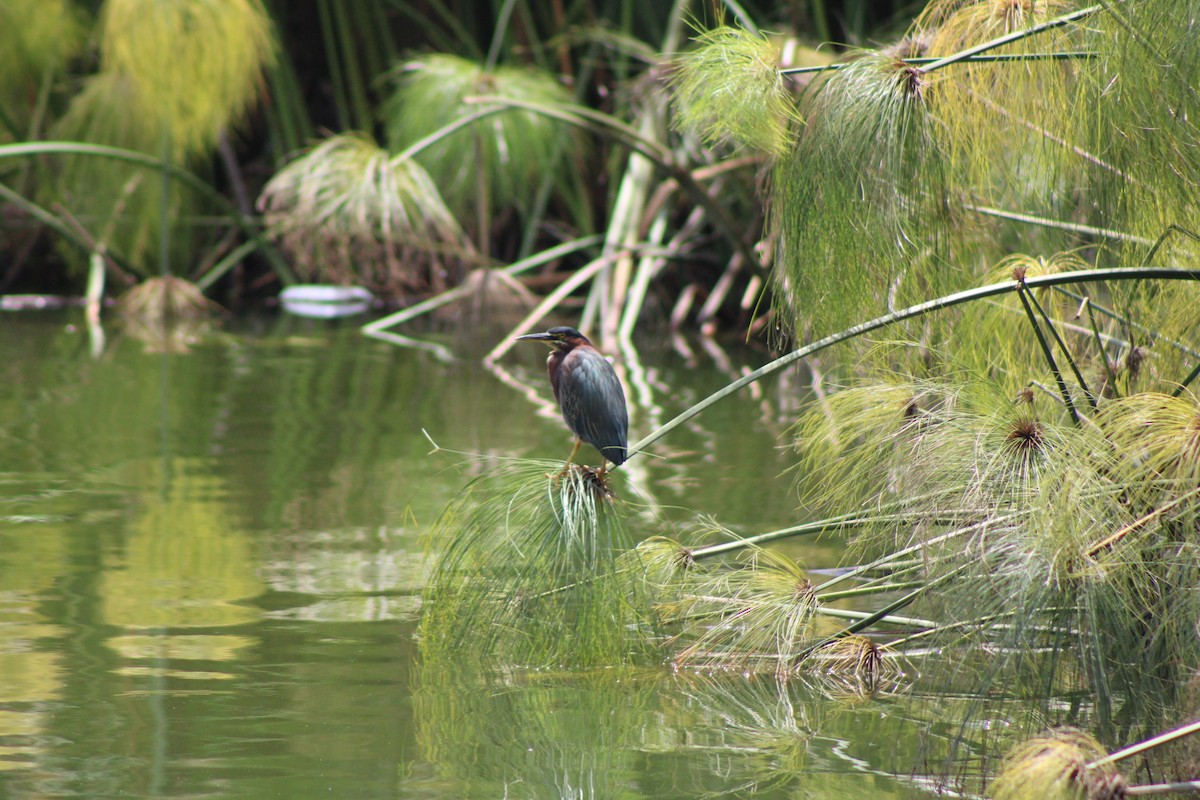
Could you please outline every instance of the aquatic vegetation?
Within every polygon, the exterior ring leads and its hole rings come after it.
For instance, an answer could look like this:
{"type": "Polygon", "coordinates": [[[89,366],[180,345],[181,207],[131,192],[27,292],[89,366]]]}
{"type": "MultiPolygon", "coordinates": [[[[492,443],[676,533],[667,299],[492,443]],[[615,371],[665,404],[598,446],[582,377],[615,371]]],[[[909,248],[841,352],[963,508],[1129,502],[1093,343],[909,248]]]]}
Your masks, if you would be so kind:
{"type": "MultiPolygon", "coordinates": [[[[630,447],[632,457],[726,396],[802,358],[837,347],[843,358],[819,396],[802,409],[794,431],[796,491],[815,521],[755,536],[729,537],[715,523],[683,537],[650,526],[632,561],[615,560],[604,575],[640,574],[657,627],[627,626],[648,638],[613,665],[669,664],[678,672],[821,681],[831,695],[852,687],[858,696],[895,694],[914,717],[943,719],[959,731],[922,754],[957,775],[961,758],[974,758],[981,785],[995,768],[994,754],[1064,723],[1088,732],[1035,739],[1011,755],[994,787],[997,796],[1120,797],[1129,784],[1103,753],[1178,720],[1200,662],[1195,587],[1200,567],[1200,414],[1192,385],[1200,371],[1195,308],[1200,307],[1193,120],[1127,84],[1160,86],[1184,108],[1193,105],[1200,64],[1182,42],[1191,34],[1195,3],[1035,4],[937,1],[914,24],[903,48],[862,54],[823,70],[797,90],[796,117],[764,101],[773,68],[728,69],[729,47],[748,59],[760,44],[750,32],[705,33],[673,74],[681,128],[720,148],[727,139],[772,153],[764,194],[776,311],[800,346],[705,399],[630,447]],[[844,562],[801,565],[767,543],[818,532],[853,535],[844,562]],[[720,100],[736,85],[759,118],[749,122],[720,100]],[[1153,79],[1144,71],[1153,58],[1169,74],[1153,79]]],[[[536,619],[506,619],[536,637],[536,619]]],[[[478,500],[504,507],[504,492],[478,500]]]]}

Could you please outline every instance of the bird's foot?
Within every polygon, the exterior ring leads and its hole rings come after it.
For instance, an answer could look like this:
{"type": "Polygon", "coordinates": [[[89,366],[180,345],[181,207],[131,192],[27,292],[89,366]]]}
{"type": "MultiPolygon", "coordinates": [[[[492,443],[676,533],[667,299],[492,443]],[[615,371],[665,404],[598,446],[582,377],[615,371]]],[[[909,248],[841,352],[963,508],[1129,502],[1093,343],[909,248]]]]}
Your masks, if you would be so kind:
{"type": "Polygon", "coordinates": [[[568,461],[562,467],[557,473],[546,473],[546,477],[560,482],[572,469],[578,470],[582,468],[581,466],[568,461]]]}
{"type": "Polygon", "coordinates": [[[568,475],[572,475],[570,483],[576,486],[586,487],[601,499],[613,499],[615,496],[610,489],[607,482],[607,471],[603,468],[597,468],[580,464],[566,463],[558,473],[547,473],[546,477],[560,484],[568,475]]]}
{"type": "Polygon", "coordinates": [[[603,499],[613,499],[614,495],[610,489],[607,480],[607,471],[605,467],[597,468],[582,465],[578,467],[583,481],[597,496],[603,499]]]}

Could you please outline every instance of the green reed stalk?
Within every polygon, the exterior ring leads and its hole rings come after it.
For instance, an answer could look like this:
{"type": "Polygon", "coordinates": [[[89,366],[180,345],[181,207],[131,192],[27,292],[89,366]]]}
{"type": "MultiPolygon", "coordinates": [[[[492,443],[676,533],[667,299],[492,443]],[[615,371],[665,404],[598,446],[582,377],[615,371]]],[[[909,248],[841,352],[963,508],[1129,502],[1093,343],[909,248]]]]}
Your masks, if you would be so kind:
{"type": "Polygon", "coordinates": [[[58,141],[0,145],[0,158],[23,157],[51,154],[85,155],[122,161],[167,172],[173,178],[196,190],[207,199],[225,208],[228,218],[242,230],[243,234],[252,240],[271,264],[274,272],[285,285],[295,284],[297,280],[279,253],[259,229],[255,218],[244,214],[227,198],[210,185],[192,173],[166,161],[135,151],[101,145],[58,141]]]}
{"type": "MultiPolygon", "coordinates": [[[[637,453],[713,405],[751,384],[802,359],[840,343],[862,336],[875,330],[933,312],[1019,290],[1022,285],[1014,280],[971,289],[945,296],[878,317],[830,335],[776,359],[724,387],[665,423],[629,448],[630,455],[637,453]]],[[[1102,280],[1116,281],[1139,280],[1200,280],[1200,270],[1162,267],[1142,267],[1138,268],[1108,268],[1072,271],[1027,278],[1024,285],[1031,289],[1047,286],[1059,286],[1102,280]]]]}
{"type": "Polygon", "coordinates": [[[1082,389],[1093,410],[1097,409],[1097,402],[1081,373],[1073,356],[1058,331],[1056,326],[1033,293],[1026,292],[1021,295],[1027,298],[1040,315],[1067,361],[1078,383],[1082,389]]]}

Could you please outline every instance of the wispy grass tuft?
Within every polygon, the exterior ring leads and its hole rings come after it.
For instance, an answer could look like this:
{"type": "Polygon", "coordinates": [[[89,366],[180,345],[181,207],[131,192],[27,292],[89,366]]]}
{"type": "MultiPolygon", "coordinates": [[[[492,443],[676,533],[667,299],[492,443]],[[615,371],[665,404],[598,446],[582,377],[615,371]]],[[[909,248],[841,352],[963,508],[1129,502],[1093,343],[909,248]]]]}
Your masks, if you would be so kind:
{"type": "Polygon", "coordinates": [[[265,187],[258,201],[270,230],[293,259],[299,276],[334,283],[358,283],[385,292],[401,295],[445,288],[446,280],[462,270],[455,268],[473,253],[463,231],[444,204],[435,182],[415,160],[401,156],[393,157],[364,135],[344,134],[327,139],[277,173],[265,187]]]}
{"type": "MultiPolygon", "coordinates": [[[[448,205],[464,223],[484,209],[498,214],[511,207],[528,213],[539,186],[556,163],[570,164],[580,151],[581,140],[576,132],[562,122],[529,110],[511,110],[481,118],[423,149],[417,158],[437,184],[448,205]]],[[[384,109],[388,146],[397,153],[461,119],[480,111],[481,106],[467,100],[492,96],[535,105],[560,106],[572,104],[571,94],[549,74],[531,68],[503,66],[488,70],[482,64],[449,54],[429,53],[408,61],[397,70],[398,86],[384,109]]]]}
{"type": "Polygon", "coordinates": [[[679,56],[668,80],[677,107],[675,124],[683,130],[695,133],[709,144],[731,139],[741,145],[757,149],[774,156],[782,156],[793,145],[793,129],[799,122],[799,115],[784,78],[779,72],[777,46],[767,37],[733,27],[721,27],[704,32],[695,39],[699,47],[679,56]]]}
{"type": "MultiPolygon", "coordinates": [[[[1177,397],[1153,392],[1146,392],[1115,400],[1105,406],[1095,423],[1103,430],[1117,457],[1113,478],[1128,486],[1130,504],[1136,510],[1150,509],[1193,490],[1200,482],[1200,405],[1194,395],[1187,393],[1177,397]]],[[[1184,524],[1186,512],[1192,517],[1200,508],[1200,502],[1195,502],[1170,515],[1184,524]]]]}
{"type": "Polygon", "coordinates": [[[678,666],[706,669],[736,669],[755,672],[764,671],[786,676],[793,669],[797,656],[813,642],[815,614],[818,604],[812,584],[801,567],[781,553],[752,547],[744,556],[739,568],[717,570],[696,578],[683,591],[678,601],[668,607],[670,616],[687,622],[679,639],[681,646],[672,660],[678,666]]]}
{"type": "Polygon", "coordinates": [[[927,87],[922,73],[896,59],[870,54],[810,86],[799,108],[806,122],[790,155],[778,159],[770,178],[768,229],[777,249],[774,276],[781,303],[794,327],[821,336],[855,321],[938,293],[954,275],[937,258],[942,255],[947,218],[943,168],[925,98],[927,87]]]}
{"type": "Polygon", "coordinates": [[[852,507],[897,490],[898,469],[904,462],[913,445],[910,436],[918,436],[921,428],[932,420],[937,408],[954,400],[915,385],[898,381],[867,383],[835,392],[818,408],[811,408],[795,426],[796,442],[802,454],[799,470],[807,501],[818,511],[834,512],[852,507]]]}
{"type": "MultiPolygon", "coordinates": [[[[1049,384],[1053,379],[1037,335],[1017,293],[1010,293],[971,310],[954,331],[956,356],[979,373],[993,375],[1014,398],[1021,389],[1039,382],[1049,384]]],[[[1084,403],[1082,388],[1069,368],[1074,363],[1087,377],[1088,385],[1102,386],[1105,376],[1103,359],[1111,355],[1108,349],[1100,350],[1086,320],[1075,319],[1080,302],[1061,292],[1043,289],[1034,293],[1034,300],[1054,324],[1053,333],[1038,314],[1037,322],[1048,342],[1060,341],[1068,347],[1067,354],[1056,348],[1051,352],[1065,379],[1070,382],[1080,404],[1084,403]]],[[[1086,269],[1088,265],[1079,253],[1072,251],[1043,257],[1016,253],[1002,258],[985,272],[983,281],[991,283],[1017,279],[1026,280],[1040,276],[1086,269]]],[[[1106,335],[1120,334],[1106,319],[1100,326],[1106,335]]],[[[1056,414],[1048,413],[1050,419],[1056,419],[1056,414]]]]}
{"type": "Polygon", "coordinates": [[[427,591],[421,633],[425,661],[485,669],[501,667],[592,666],[625,663],[651,652],[654,625],[643,597],[641,570],[621,555],[632,547],[622,521],[626,512],[620,501],[607,496],[583,470],[574,467],[559,476],[560,462],[519,462],[493,467],[448,507],[432,533],[431,544],[441,551],[427,591]]]}
{"type": "MultiPolygon", "coordinates": [[[[1154,240],[1173,224],[1200,231],[1200,204],[1196,201],[1200,178],[1200,156],[1195,145],[1199,137],[1197,88],[1200,84],[1200,53],[1195,45],[1197,33],[1197,5],[1191,0],[1148,0],[1135,4],[1105,2],[1105,10],[1088,27],[1094,32],[1086,44],[1096,55],[1093,68],[1083,75],[1077,87],[1079,109],[1086,109],[1086,148],[1102,155],[1119,170],[1094,172],[1087,192],[1094,204],[1093,218],[1100,224],[1154,240]]],[[[1196,246],[1182,239],[1173,239],[1166,254],[1188,263],[1196,263],[1196,246]]],[[[1147,251],[1146,245],[1129,242],[1117,249],[1116,256],[1139,264],[1147,251]]],[[[1193,310],[1198,299],[1192,294],[1193,310]]]]}
{"type": "Polygon", "coordinates": [[[990,796],[996,800],[1118,800],[1125,797],[1126,781],[1112,766],[1094,767],[1090,763],[1106,754],[1104,748],[1091,736],[1076,729],[1060,729],[1042,737],[1035,738],[1018,745],[1007,754],[992,785],[990,796]]]}
{"type": "Polygon", "coordinates": [[[810,485],[836,508],[858,507],[877,521],[855,528],[855,553],[885,553],[863,573],[938,588],[915,604],[912,612],[947,626],[931,639],[949,647],[983,647],[996,654],[989,668],[996,674],[1057,676],[1094,694],[1100,719],[1112,719],[1104,698],[1133,696],[1143,709],[1166,710],[1184,681],[1187,665],[1200,663],[1200,648],[1186,623],[1200,613],[1194,594],[1183,588],[1200,579],[1195,533],[1200,506],[1200,415],[1193,397],[1144,396],[1108,402],[1090,424],[1078,428],[1031,390],[1011,397],[999,387],[960,376],[942,385],[932,382],[864,387],[839,392],[805,416],[800,429],[808,458],[801,472],[822,476],[810,485]],[[912,565],[894,555],[907,552],[920,560],[912,565]]]}
{"type": "Polygon", "coordinates": [[[185,280],[171,276],[148,279],[124,294],[120,301],[120,311],[123,315],[147,321],[166,322],[199,319],[211,316],[219,307],[205,297],[196,285],[185,280]]]}
{"type": "Polygon", "coordinates": [[[806,676],[824,682],[827,690],[839,690],[844,693],[857,694],[867,694],[893,686],[903,677],[903,670],[894,654],[871,638],[859,635],[850,635],[836,638],[819,648],[800,665],[806,676]]]}
{"type": "Polygon", "coordinates": [[[41,121],[37,119],[39,94],[50,88],[42,82],[56,79],[56,72],[65,70],[70,59],[76,57],[85,44],[86,36],[84,15],[79,7],[69,0],[9,0],[0,6],[0,118],[5,124],[0,126],[0,141],[17,140],[42,133],[27,127],[41,121]],[[6,128],[10,122],[16,129],[6,128]]]}
{"type": "Polygon", "coordinates": [[[156,134],[166,125],[176,156],[206,152],[215,145],[221,130],[243,118],[261,93],[264,68],[273,61],[277,47],[272,21],[260,0],[226,0],[219,2],[140,0],[110,0],[102,6],[101,70],[130,80],[138,95],[141,125],[152,119],[156,134]]]}
{"type": "MultiPolygon", "coordinates": [[[[1083,200],[1076,189],[1094,172],[1113,168],[1089,150],[1085,131],[1091,120],[1091,109],[1080,102],[1077,89],[1080,70],[1088,67],[1086,60],[1033,58],[1013,61],[962,62],[939,72],[928,95],[931,112],[938,121],[938,140],[953,171],[955,186],[969,193],[969,202],[1067,221],[1076,219],[1083,200]]],[[[934,2],[918,18],[909,34],[928,42],[928,56],[944,57],[1002,36],[1031,28],[1078,6],[1065,0],[1016,1],[988,0],[981,2],[934,2]]],[[[989,55],[1012,57],[1086,50],[1086,21],[1057,27],[989,51],[989,55]]],[[[989,235],[994,240],[1020,236],[1021,248],[1045,251],[1068,248],[1078,242],[1072,233],[1054,228],[1002,223],[992,218],[989,235]]]]}
{"type": "Polygon", "coordinates": [[[638,543],[637,547],[621,556],[623,570],[639,570],[650,599],[657,604],[669,603],[676,600],[679,592],[696,579],[697,573],[707,571],[696,563],[691,549],[672,539],[661,536],[652,536],[638,543]]]}
{"type": "Polygon", "coordinates": [[[193,283],[173,276],[151,277],[120,296],[117,307],[124,333],[144,343],[148,352],[186,353],[213,330],[213,318],[221,311],[219,306],[204,296],[201,290],[193,283]]]}

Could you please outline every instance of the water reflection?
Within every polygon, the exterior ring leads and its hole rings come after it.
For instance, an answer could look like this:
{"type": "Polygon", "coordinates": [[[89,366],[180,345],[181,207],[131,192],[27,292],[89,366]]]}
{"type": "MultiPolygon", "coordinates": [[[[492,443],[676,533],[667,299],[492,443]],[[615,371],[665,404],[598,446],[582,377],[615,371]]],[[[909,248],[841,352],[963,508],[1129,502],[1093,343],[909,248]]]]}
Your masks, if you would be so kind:
{"type": "MultiPolygon", "coordinates": [[[[540,353],[514,354],[504,360],[510,384],[465,359],[453,364],[363,338],[352,325],[288,318],[248,320],[250,329],[190,341],[188,353],[147,353],[144,344],[116,331],[97,356],[74,316],[63,315],[5,318],[0,330],[0,434],[7,450],[0,491],[0,777],[6,796],[245,797],[685,797],[757,793],[761,796],[901,796],[903,786],[865,771],[878,755],[847,732],[878,717],[879,708],[855,699],[831,707],[798,685],[671,674],[668,670],[514,674],[480,683],[447,668],[413,683],[418,662],[413,628],[434,542],[422,538],[467,481],[507,458],[560,458],[571,441],[550,401],[540,353]],[[433,454],[423,428],[441,445],[479,457],[433,454]],[[525,386],[551,409],[540,416],[525,386]]],[[[781,395],[804,391],[796,376],[781,376],[759,396],[732,400],[656,445],[654,454],[615,477],[619,494],[650,509],[634,518],[637,537],[695,525],[698,509],[747,534],[795,523],[794,496],[778,480],[781,395]]],[[[644,352],[633,376],[640,434],[725,384],[740,361],[731,355],[722,373],[707,354],[687,365],[672,353],[644,352]]],[[[821,542],[815,560],[827,561],[836,543],[821,542]]]]}
{"type": "Polygon", "coordinates": [[[441,778],[451,781],[451,793],[465,796],[594,798],[611,797],[871,797],[903,796],[906,783],[877,768],[881,750],[893,755],[892,745],[863,745],[865,732],[873,730],[894,739],[880,723],[879,708],[858,697],[833,701],[819,689],[799,681],[781,682],[732,674],[705,675],[646,670],[606,670],[586,675],[520,674],[488,678],[425,669],[414,703],[423,757],[438,767],[441,778]]]}
{"type": "Polygon", "coordinates": [[[411,536],[400,530],[382,527],[372,530],[356,528],[309,532],[296,531],[273,538],[276,544],[286,545],[286,549],[273,549],[261,563],[260,574],[275,595],[275,599],[263,598],[259,602],[273,607],[265,613],[272,618],[335,621],[376,621],[392,619],[414,619],[420,606],[419,593],[425,581],[427,558],[410,550],[411,536]]]}
{"type": "Polygon", "coordinates": [[[42,605],[53,592],[68,545],[61,525],[68,507],[61,500],[66,486],[40,487],[39,481],[8,474],[0,484],[0,553],[0,628],[0,772],[23,768],[35,761],[46,730],[49,706],[61,698],[66,668],[60,654],[43,649],[42,642],[63,636],[64,631],[42,609],[42,605]]]}
{"type": "Polygon", "coordinates": [[[222,479],[206,473],[207,460],[180,458],[169,461],[149,460],[127,464],[127,472],[137,476],[139,485],[161,488],[137,493],[135,500],[136,516],[127,522],[121,548],[103,556],[97,589],[101,605],[100,618],[105,623],[126,629],[234,626],[254,622],[257,612],[237,602],[261,594],[264,585],[256,573],[256,561],[247,535],[233,527],[227,513],[222,479]]]}
{"type": "Polygon", "coordinates": [[[218,664],[236,662],[243,656],[243,652],[257,643],[255,638],[244,636],[213,634],[174,634],[170,635],[122,635],[107,639],[107,645],[122,657],[124,664],[113,669],[115,673],[131,676],[155,676],[197,680],[228,680],[235,676],[231,673],[218,670],[196,668],[207,662],[218,664]]]}
{"type": "Polygon", "coordinates": [[[35,596],[6,587],[0,600],[0,686],[0,772],[25,767],[35,761],[47,723],[47,707],[61,697],[64,668],[59,654],[38,650],[41,641],[61,635],[59,628],[44,622],[18,618],[28,615],[27,610],[35,596]]]}

